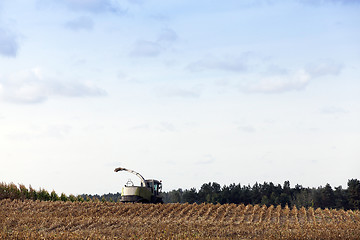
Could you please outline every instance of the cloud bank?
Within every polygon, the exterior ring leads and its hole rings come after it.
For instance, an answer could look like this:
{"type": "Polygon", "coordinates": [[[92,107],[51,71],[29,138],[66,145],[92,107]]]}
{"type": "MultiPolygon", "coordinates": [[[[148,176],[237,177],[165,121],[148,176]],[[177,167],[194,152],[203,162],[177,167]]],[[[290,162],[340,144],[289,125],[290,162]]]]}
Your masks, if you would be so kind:
{"type": "Polygon", "coordinates": [[[69,28],[70,29],[75,31],[82,30],[92,30],[94,26],[94,22],[93,22],[92,18],[86,16],[82,16],[80,17],[79,17],[70,21],[66,22],[65,27],[69,28]]]}
{"type": "Polygon", "coordinates": [[[249,52],[237,55],[217,57],[211,56],[192,62],[187,65],[186,69],[195,74],[212,71],[216,72],[219,71],[223,72],[227,75],[229,74],[237,86],[240,86],[241,91],[249,93],[282,93],[292,91],[297,91],[304,90],[310,82],[318,78],[330,76],[335,76],[339,75],[344,67],[343,64],[328,60],[322,60],[314,64],[310,64],[305,67],[297,69],[289,69],[285,67],[280,67],[271,63],[270,64],[265,62],[249,52]]]}
{"type": "Polygon", "coordinates": [[[0,77],[0,99],[6,102],[21,103],[41,103],[52,97],[58,96],[67,97],[93,97],[106,95],[106,91],[95,86],[78,82],[70,82],[55,80],[50,80],[50,78],[44,77],[38,69],[31,69],[33,70],[26,71],[5,77],[0,77]]]}
{"type": "Polygon", "coordinates": [[[341,64],[336,63],[328,61],[326,61],[318,64],[314,64],[307,67],[307,72],[313,77],[319,77],[331,75],[339,75],[342,69],[343,69],[343,65],[341,64]]]}
{"type": "Polygon", "coordinates": [[[298,70],[294,72],[288,71],[283,71],[273,75],[269,76],[262,77],[259,81],[246,84],[243,87],[244,92],[270,93],[280,93],[292,91],[297,91],[305,89],[308,84],[312,81],[317,78],[328,76],[336,76],[340,74],[344,66],[341,64],[329,61],[323,61],[318,63],[309,65],[309,66],[303,69],[298,70]]]}
{"type": "Polygon", "coordinates": [[[226,57],[222,58],[216,57],[207,57],[197,61],[190,63],[187,67],[188,70],[195,72],[197,72],[209,70],[219,70],[237,72],[244,72],[248,70],[247,56],[246,55],[248,54],[243,54],[238,57],[226,57]]]}
{"type": "Polygon", "coordinates": [[[344,108],[336,106],[326,106],[328,107],[324,107],[320,109],[320,113],[325,114],[331,114],[329,115],[338,114],[342,114],[347,113],[347,109],[346,111],[344,108]]]}
{"type": "Polygon", "coordinates": [[[171,97],[188,98],[199,98],[201,94],[200,91],[200,89],[192,88],[187,89],[185,88],[167,87],[161,87],[163,88],[159,89],[158,90],[159,95],[167,97],[171,97]]]}
{"type": "Polygon", "coordinates": [[[305,88],[309,82],[310,82],[311,78],[310,74],[303,70],[300,70],[290,75],[288,75],[265,77],[261,78],[260,81],[246,85],[244,88],[246,92],[271,93],[281,93],[290,91],[301,90],[305,88]]]}
{"type": "Polygon", "coordinates": [[[175,31],[169,28],[165,28],[167,29],[162,29],[162,30],[158,35],[157,39],[155,41],[141,40],[136,41],[130,53],[130,56],[137,57],[156,57],[171,47],[172,47],[173,43],[177,41],[178,37],[178,36],[175,31]]]}

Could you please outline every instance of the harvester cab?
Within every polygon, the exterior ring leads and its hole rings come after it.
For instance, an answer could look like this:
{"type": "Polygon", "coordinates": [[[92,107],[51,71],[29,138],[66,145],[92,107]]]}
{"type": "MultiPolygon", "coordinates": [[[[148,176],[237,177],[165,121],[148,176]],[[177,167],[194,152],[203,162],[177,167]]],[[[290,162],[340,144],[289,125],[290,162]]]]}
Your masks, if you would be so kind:
{"type": "Polygon", "coordinates": [[[154,203],[163,203],[161,195],[162,186],[162,182],[154,179],[145,180],[142,175],[132,170],[127,169],[119,167],[114,170],[116,172],[122,171],[126,171],[134,174],[140,178],[141,182],[140,186],[134,186],[133,182],[130,179],[122,189],[121,196],[121,202],[131,202],[154,203]]]}

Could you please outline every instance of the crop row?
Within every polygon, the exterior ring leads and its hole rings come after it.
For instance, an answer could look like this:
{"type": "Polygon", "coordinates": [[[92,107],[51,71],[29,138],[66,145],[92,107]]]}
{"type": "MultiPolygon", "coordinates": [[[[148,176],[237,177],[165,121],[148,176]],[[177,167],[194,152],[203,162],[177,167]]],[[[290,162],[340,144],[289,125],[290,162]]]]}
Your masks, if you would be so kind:
{"type": "Polygon", "coordinates": [[[232,239],[247,238],[270,239],[357,239],[360,234],[360,211],[329,210],[296,208],[253,205],[217,204],[142,204],[102,202],[57,202],[7,199],[0,201],[0,239],[36,238],[41,239],[77,239],[81,238],[86,239],[151,239],[155,238],[160,239],[232,239]]]}

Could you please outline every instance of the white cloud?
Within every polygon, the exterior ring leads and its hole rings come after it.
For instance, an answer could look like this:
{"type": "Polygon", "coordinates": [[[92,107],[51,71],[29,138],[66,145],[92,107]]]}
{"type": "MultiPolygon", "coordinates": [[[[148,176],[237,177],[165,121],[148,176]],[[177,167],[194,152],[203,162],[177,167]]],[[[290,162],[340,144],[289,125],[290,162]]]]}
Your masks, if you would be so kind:
{"type": "Polygon", "coordinates": [[[168,43],[175,42],[178,38],[178,36],[175,31],[169,28],[167,28],[162,30],[158,37],[158,42],[168,43]]]}
{"type": "Polygon", "coordinates": [[[289,91],[300,90],[304,89],[308,84],[312,77],[304,70],[300,70],[291,75],[284,75],[278,76],[264,77],[258,82],[249,84],[244,87],[245,91],[249,92],[272,93],[280,93],[289,91]]]}
{"type": "Polygon", "coordinates": [[[108,0],[54,0],[50,1],[46,0],[38,0],[38,5],[43,6],[45,6],[54,4],[58,5],[62,5],[73,11],[79,11],[95,13],[110,12],[120,14],[124,13],[124,11],[116,1],[108,0]]]}
{"type": "Polygon", "coordinates": [[[267,68],[264,72],[265,75],[285,75],[289,74],[289,70],[285,68],[272,64],[267,67],[267,68]]]}
{"type": "Polygon", "coordinates": [[[150,18],[155,20],[158,21],[163,22],[167,22],[171,19],[167,16],[162,14],[154,14],[150,16],[150,18]]]}
{"type": "Polygon", "coordinates": [[[17,36],[12,32],[8,30],[1,28],[0,29],[0,55],[6,56],[9,57],[16,57],[18,51],[19,45],[18,46],[17,36]]]}
{"type": "Polygon", "coordinates": [[[302,3],[313,5],[317,5],[330,4],[338,4],[349,5],[353,5],[360,4],[360,1],[356,0],[323,0],[319,1],[307,0],[298,0],[302,3]]]}
{"type": "Polygon", "coordinates": [[[61,138],[68,134],[71,130],[72,129],[71,126],[67,125],[51,125],[47,127],[47,128],[43,134],[43,136],[51,137],[56,138],[61,138]]]}
{"type": "Polygon", "coordinates": [[[145,41],[141,40],[136,42],[133,49],[130,54],[131,56],[142,57],[155,57],[159,55],[163,49],[160,44],[155,42],[149,41],[145,41]]]}
{"type": "Polygon", "coordinates": [[[326,106],[328,107],[324,107],[320,109],[320,113],[327,114],[340,114],[347,113],[347,112],[344,108],[335,106],[326,106]]]}
{"type": "Polygon", "coordinates": [[[328,61],[327,61],[316,64],[313,64],[309,66],[308,65],[307,72],[313,77],[319,77],[331,75],[336,75],[340,74],[341,70],[343,69],[343,65],[341,64],[328,61]]]}
{"type": "Polygon", "coordinates": [[[199,160],[195,162],[198,165],[206,165],[211,164],[215,162],[215,158],[210,154],[207,154],[203,156],[202,159],[199,160]]]}
{"type": "Polygon", "coordinates": [[[244,132],[251,133],[255,132],[257,130],[252,126],[239,126],[238,129],[244,132]]]}
{"type": "Polygon", "coordinates": [[[78,82],[70,82],[55,80],[51,80],[47,77],[44,77],[40,69],[31,69],[31,70],[20,72],[7,77],[0,78],[0,99],[10,102],[21,103],[39,103],[45,101],[52,96],[75,97],[98,96],[102,96],[107,95],[105,91],[95,86],[78,82]]]}
{"type": "Polygon", "coordinates": [[[196,88],[184,89],[186,88],[177,88],[161,87],[163,88],[159,89],[159,95],[167,97],[171,97],[190,98],[196,98],[200,97],[200,89],[196,88]]]}
{"type": "Polygon", "coordinates": [[[243,85],[242,89],[247,92],[270,93],[281,93],[291,91],[297,91],[305,89],[306,87],[314,78],[332,75],[339,75],[343,67],[341,64],[330,62],[322,62],[310,65],[305,69],[298,70],[292,73],[285,69],[277,73],[273,71],[271,75],[263,77],[257,82],[243,85]]]}
{"type": "Polygon", "coordinates": [[[172,45],[178,38],[178,36],[175,31],[169,28],[166,28],[161,31],[158,35],[157,40],[153,41],[141,40],[135,42],[134,46],[131,52],[130,53],[131,56],[142,57],[154,57],[158,56],[165,51],[169,49],[172,45]]]}
{"type": "Polygon", "coordinates": [[[129,3],[133,4],[140,5],[144,3],[144,0],[128,0],[129,3]]]}
{"type": "Polygon", "coordinates": [[[222,57],[224,58],[212,57],[207,57],[197,61],[189,64],[187,67],[190,71],[199,72],[197,71],[215,70],[219,70],[237,72],[246,72],[248,69],[247,54],[243,54],[241,55],[236,57],[232,56],[222,57]]]}
{"type": "Polygon", "coordinates": [[[138,124],[140,125],[136,125],[129,128],[131,130],[149,130],[150,126],[147,124],[138,124]]]}
{"type": "Polygon", "coordinates": [[[160,125],[160,131],[165,132],[172,132],[176,130],[175,126],[171,123],[167,122],[161,122],[160,125]]]}
{"type": "Polygon", "coordinates": [[[70,125],[58,124],[51,124],[47,126],[38,126],[32,125],[31,128],[27,129],[28,130],[20,129],[7,134],[8,139],[15,140],[18,142],[21,141],[28,141],[39,140],[39,138],[47,138],[60,139],[65,137],[71,132],[72,128],[70,125]]]}
{"type": "Polygon", "coordinates": [[[80,30],[92,30],[94,25],[94,24],[93,20],[89,17],[85,16],[81,16],[81,17],[74,19],[70,21],[66,22],[65,26],[70,29],[75,31],[80,30]]]}
{"type": "Polygon", "coordinates": [[[207,56],[202,59],[187,65],[187,69],[193,72],[223,71],[234,74],[233,79],[239,79],[238,74],[245,74],[241,79],[248,79],[247,81],[243,81],[240,84],[242,91],[250,93],[280,93],[297,90],[296,91],[305,89],[306,87],[313,79],[328,76],[335,76],[340,74],[343,68],[343,65],[330,60],[320,61],[316,63],[310,64],[307,67],[293,71],[284,67],[267,63],[264,59],[258,58],[251,52],[245,52],[237,56],[225,56],[221,57],[207,56]]]}
{"type": "Polygon", "coordinates": [[[2,85],[0,80],[0,96],[2,96],[4,87],[2,85]]]}
{"type": "MultiPolygon", "coordinates": [[[[252,93],[280,93],[292,91],[298,91],[303,90],[307,87],[309,83],[315,79],[320,77],[331,76],[335,76],[340,74],[343,68],[342,64],[331,62],[333,61],[324,61],[308,65],[306,68],[293,71],[274,65],[270,65],[260,76],[258,81],[253,80],[242,84],[240,89],[245,92],[252,93]]],[[[256,72],[254,76],[249,77],[251,78],[256,78],[256,72]]]]}

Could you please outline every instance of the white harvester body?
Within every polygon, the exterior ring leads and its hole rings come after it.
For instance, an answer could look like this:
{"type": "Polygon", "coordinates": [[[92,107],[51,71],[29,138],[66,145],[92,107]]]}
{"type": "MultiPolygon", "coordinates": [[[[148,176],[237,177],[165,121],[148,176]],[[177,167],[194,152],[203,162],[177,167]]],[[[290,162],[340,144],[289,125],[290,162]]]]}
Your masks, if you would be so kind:
{"type": "Polygon", "coordinates": [[[122,171],[126,171],[134,174],[140,178],[141,182],[141,186],[134,186],[133,182],[130,179],[122,189],[121,196],[121,202],[132,202],[155,203],[163,203],[162,196],[161,198],[162,182],[160,181],[151,179],[145,180],[142,175],[132,170],[124,168],[117,168],[113,171],[117,172],[122,171]]]}

